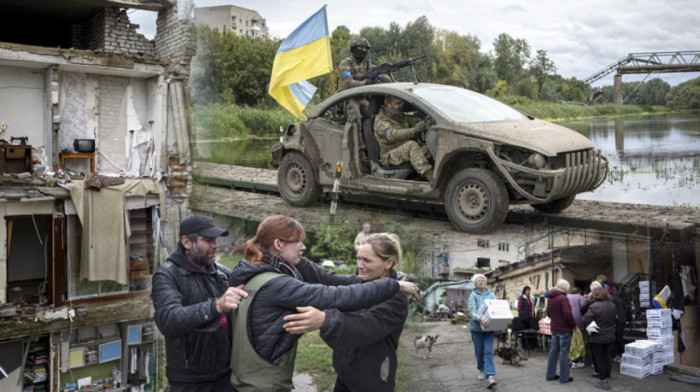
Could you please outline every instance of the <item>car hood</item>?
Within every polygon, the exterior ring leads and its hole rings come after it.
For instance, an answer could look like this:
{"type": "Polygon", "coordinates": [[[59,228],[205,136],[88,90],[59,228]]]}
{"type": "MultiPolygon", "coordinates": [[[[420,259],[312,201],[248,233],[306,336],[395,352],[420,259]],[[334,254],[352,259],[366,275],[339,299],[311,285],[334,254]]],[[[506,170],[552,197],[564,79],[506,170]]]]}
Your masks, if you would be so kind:
{"type": "Polygon", "coordinates": [[[593,143],[586,137],[568,128],[537,119],[525,119],[521,121],[515,121],[484,123],[454,123],[446,128],[462,134],[474,136],[499,143],[517,146],[552,157],[560,153],[594,148],[593,143]]]}

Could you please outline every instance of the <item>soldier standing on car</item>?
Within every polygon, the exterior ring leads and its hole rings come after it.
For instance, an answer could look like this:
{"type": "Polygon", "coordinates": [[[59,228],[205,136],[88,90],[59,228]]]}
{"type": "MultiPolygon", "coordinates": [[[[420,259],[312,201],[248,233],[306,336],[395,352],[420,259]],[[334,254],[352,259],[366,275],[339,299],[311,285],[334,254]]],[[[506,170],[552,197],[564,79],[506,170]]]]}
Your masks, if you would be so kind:
{"type": "Polygon", "coordinates": [[[383,166],[398,165],[404,162],[410,162],[416,171],[429,181],[433,178],[433,169],[428,159],[431,155],[425,143],[414,140],[416,136],[425,131],[426,122],[422,121],[411,127],[409,120],[402,111],[403,101],[399,98],[392,96],[386,96],[385,105],[375,119],[374,128],[374,134],[380,148],[380,162],[383,166]]]}

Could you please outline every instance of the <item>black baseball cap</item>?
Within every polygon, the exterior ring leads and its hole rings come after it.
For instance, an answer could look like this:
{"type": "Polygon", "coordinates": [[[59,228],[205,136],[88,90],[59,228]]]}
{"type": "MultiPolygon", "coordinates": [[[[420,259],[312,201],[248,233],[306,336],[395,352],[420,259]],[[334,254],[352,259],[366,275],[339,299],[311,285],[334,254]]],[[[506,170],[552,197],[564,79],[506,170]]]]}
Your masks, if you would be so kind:
{"type": "Polygon", "coordinates": [[[229,232],[227,230],[215,227],[214,222],[208,217],[200,215],[191,215],[183,220],[180,225],[180,236],[188,235],[195,233],[203,237],[214,238],[221,236],[228,236],[229,232]]]}

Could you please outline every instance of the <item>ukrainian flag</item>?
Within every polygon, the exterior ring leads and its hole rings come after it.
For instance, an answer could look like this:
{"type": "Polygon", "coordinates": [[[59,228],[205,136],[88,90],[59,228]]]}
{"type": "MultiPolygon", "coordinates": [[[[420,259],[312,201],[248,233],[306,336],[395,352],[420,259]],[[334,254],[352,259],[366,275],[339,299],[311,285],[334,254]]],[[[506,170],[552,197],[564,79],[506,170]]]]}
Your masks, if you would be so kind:
{"type": "Polygon", "coordinates": [[[305,80],[332,71],[333,67],[332,62],[326,12],[326,5],[293,31],[282,43],[276,54],[273,65],[270,83],[269,93],[277,102],[302,121],[307,120],[302,111],[311,99],[317,88],[305,80]]]}

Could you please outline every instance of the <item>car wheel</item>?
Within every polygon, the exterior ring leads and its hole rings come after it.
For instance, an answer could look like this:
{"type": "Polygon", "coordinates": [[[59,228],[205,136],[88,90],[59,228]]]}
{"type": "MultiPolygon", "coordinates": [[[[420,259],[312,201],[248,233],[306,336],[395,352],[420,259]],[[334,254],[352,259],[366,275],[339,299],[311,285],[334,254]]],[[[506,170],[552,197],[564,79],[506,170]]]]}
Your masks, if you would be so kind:
{"type": "Polygon", "coordinates": [[[564,210],[570,206],[574,201],[577,195],[575,194],[569,196],[551,201],[551,202],[540,204],[530,204],[533,208],[539,211],[547,213],[558,213],[564,210]]]}
{"type": "Polygon", "coordinates": [[[292,206],[307,206],[317,201],[320,197],[321,189],[316,180],[310,163],[303,155],[297,152],[291,152],[283,157],[278,170],[278,184],[280,193],[285,200],[292,206]]]}
{"type": "Polygon", "coordinates": [[[504,222],[508,212],[509,201],[506,187],[494,173],[485,169],[471,168],[460,171],[448,183],[445,199],[445,209],[452,224],[462,231],[477,234],[490,232],[498,227],[504,222]]]}

